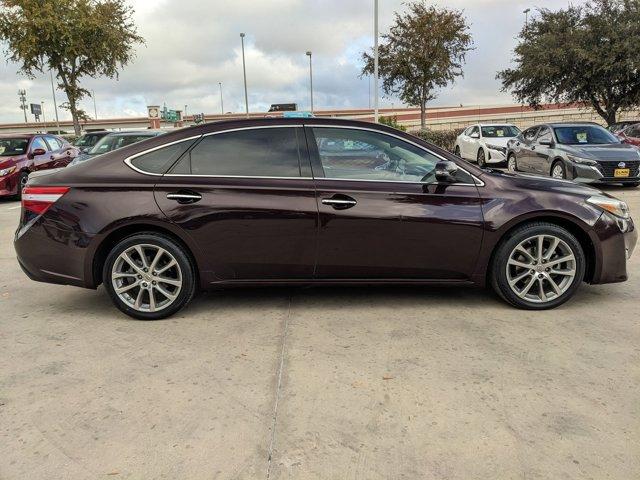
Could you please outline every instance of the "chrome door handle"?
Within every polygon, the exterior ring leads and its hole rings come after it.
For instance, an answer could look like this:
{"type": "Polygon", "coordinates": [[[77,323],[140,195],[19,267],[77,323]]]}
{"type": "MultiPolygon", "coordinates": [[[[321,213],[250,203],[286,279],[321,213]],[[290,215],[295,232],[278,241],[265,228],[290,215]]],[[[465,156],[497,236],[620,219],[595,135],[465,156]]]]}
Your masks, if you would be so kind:
{"type": "Polygon", "coordinates": [[[322,204],[326,205],[331,206],[335,209],[347,209],[357,205],[357,201],[350,197],[345,197],[343,198],[332,198],[322,199],[322,204]]]}
{"type": "Polygon", "coordinates": [[[202,195],[198,194],[194,192],[179,192],[166,194],[166,198],[170,200],[174,200],[181,204],[185,204],[196,203],[202,199],[202,195]]]}

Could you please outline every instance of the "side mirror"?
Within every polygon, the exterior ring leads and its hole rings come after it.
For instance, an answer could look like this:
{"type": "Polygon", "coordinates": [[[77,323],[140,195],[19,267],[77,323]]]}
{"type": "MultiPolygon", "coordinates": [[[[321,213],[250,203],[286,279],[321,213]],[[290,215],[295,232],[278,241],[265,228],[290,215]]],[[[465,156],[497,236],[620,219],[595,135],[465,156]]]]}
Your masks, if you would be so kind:
{"type": "Polygon", "coordinates": [[[37,148],[33,150],[32,150],[30,154],[30,158],[33,158],[37,156],[45,155],[46,153],[47,152],[43,149],[41,148],[37,148]]]}
{"type": "Polygon", "coordinates": [[[473,133],[469,136],[471,137],[469,138],[478,139],[480,138],[480,134],[476,132],[477,133],[473,133]]]}
{"type": "Polygon", "coordinates": [[[457,164],[451,161],[441,161],[436,164],[435,171],[435,177],[438,182],[449,183],[454,183],[457,181],[455,175],[458,170],[457,164]]]}
{"type": "Polygon", "coordinates": [[[543,146],[552,147],[553,145],[553,141],[548,139],[544,139],[539,141],[539,144],[543,146]]]}

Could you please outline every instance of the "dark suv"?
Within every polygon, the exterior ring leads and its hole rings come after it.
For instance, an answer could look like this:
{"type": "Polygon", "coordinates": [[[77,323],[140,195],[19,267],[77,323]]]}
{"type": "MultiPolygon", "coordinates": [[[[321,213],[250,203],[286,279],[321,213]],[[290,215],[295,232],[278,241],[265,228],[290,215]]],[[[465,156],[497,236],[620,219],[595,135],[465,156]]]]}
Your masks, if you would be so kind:
{"type": "Polygon", "coordinates": [[[568,179],[583,183],[606,184],[616,183],[631,187],[640,186],[640,150],[635,146],[623,143],[618,138],[602,127],[593,123],[555,123],[539,125],[529,128],[516,138],[509,141],[507,148],[508,167],[511,172],[524,172],[553,177],[559,179],[568,179]]]}

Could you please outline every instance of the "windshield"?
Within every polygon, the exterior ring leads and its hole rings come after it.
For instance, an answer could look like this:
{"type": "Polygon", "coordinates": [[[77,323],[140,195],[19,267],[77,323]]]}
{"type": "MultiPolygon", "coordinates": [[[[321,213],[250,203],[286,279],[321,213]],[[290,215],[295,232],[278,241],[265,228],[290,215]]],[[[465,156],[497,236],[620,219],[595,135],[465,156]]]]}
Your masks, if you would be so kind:
{"type": "Polygon", "coordinates": [[[608,131],[602,127],[594,125],[589,125],[585,126],[558,127],[554,128],[558,143],[566,145],[610,144],[617,144],[621,142],[608,131]]]}
{"type": "Polygon", "coordinates": [[[144,135],[140,135],[108,135],[103,138],[87,153],[91,155],[100,155],[138,142],[152,137],[148,134],[144,135]]]}
{"type": "Polygon", "coordinates": [[[97,135],[85,135],[81,137],[75,142],[75,146],[80,147],[89,147],[95,144],[99,138],[99,136],[97,135]]]}
{"type": "Polygon", "coordinates": [[[6,157],[11,156],[22,155],[26,153],[28,145],[28,139],[24,138],[0,138],[0,157],[6,157]]]}
{"type": "Polygon", "coordinates": [[[518,136],[521,132],[517,127],[513,126],[506,125],[504,126],[490,126],[482,127],[482,136],[490,138],[500,138],[502,137],[509,138],[518,136]]]}

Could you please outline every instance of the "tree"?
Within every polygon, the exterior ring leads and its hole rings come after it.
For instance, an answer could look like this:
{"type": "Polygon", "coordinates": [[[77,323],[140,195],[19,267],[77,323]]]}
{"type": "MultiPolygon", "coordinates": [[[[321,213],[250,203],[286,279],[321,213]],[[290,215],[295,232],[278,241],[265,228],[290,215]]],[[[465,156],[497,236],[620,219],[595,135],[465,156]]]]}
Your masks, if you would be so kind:
{"type": "Polygon", "coordinates": [[[59,82],[59,88],[65,91],[68,101],[65,105],[72,115],[75,133],[80,135],[80,121],[88,116],[78,105],[79,101],[91,93],[80,86],[81,79],[86,76],[93,77],[104,76],[117,79],[119,70],[134,58],[133,45],[145,42],[138,34],[131,18],[133,13],[132,8],[125,5],[124,0],[0,0],[0,39],[6,43],[6,53],[9,60],[19,64],[21,72],[31,79],[49,69],[54,72],[59,82]]]}
{"type": "MultiPolygon", "coordinates": [[[[404,103],[419,106],[421,111],[421,127],[426,128],[426,104],[436,97],[436,90],[447,85],[463,74],[462,68],[467,52],[473,49],[473,42],[465,19],[461,11],[427,5],[424,0],[407,5],[407,11],[403,14],[395,13],[395,21],[388,34],[384,34],[379,48],[379,74],[382,80],[383,91],[387,94],[397,94],[404,103]]],[[[363,58],[365,65],[361,74],[370,75],[374,70],[374,59],[372,54],[365,52],[363,58]]]]}
{"type": "Polygon", "coordinates": [[[618,112],[630,109],[640,104],[640,2],[636,0],[590,0],[586,5],[571,6],[564,10],[553,11],[546,9],[539,10],[539,16],[531,21],[519,34],[520,41],[515,50],[515,67],[498,73],[497,78],[502,81],[503,91],[511,91],[517,100],[538,108],[543,101],[590,104],[609,125],[615,122],[618,112]]]}

